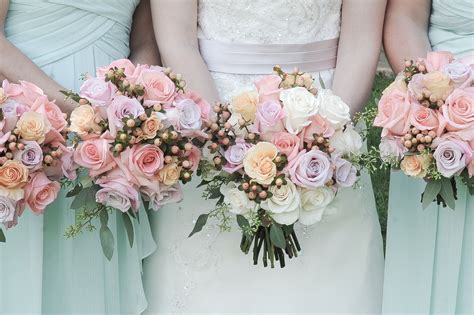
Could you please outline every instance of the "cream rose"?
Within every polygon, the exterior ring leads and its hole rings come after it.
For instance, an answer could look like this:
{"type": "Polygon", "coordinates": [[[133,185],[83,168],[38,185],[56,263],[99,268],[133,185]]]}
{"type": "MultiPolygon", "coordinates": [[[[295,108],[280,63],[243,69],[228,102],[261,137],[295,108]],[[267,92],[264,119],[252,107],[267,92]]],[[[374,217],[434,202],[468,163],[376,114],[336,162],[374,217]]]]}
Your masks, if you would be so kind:
{"type": "Polygon", "coordinates": [[[90,132],[101,132],[101,127],[96,123],[96,118],[99,117],[95,112],[92,106],[88,105],[82,105],[77,107],[72,111],[70,119],[71,124],[69,128],[71,132],[76,132],[80,136],[86,135],[90,132]]]}
{"type": "Polygon", "coordinates": [[[318,90],[318,101],[320,105],[319,114],[324,118],[329,121],[333,128],[337,130],[342,128],[350,119],[350,109],[348,105],[338,96],[333,94],[331,90],[320,89],[322,90],[318,90]]]}
{"type": "Polygon", "coordinates": [[[335,151],[344,154],[342,155],[351,154],[355,154],[359,153],[362,147],[363,143],[360,134],[355,131],[352,125],[347,125],[344,131],[340,130],[336,131],[333,136],[329,140],[331,145],[335,150],[335,151]]]}
{"type": "Polygon", "coordinates": [[[286,115],[284,119],[285,126],[290,133],[297,134],[305,127],[309,125],[313,116],[317,114],[320,106],[318,100],[306,88],[300,87],[283,90],[280,94],[280,99],[282,102],[286,115]]]}
{"type": "Polygon", "coordinates": [[[164,184],[170,186],[171,186],[177,183],[180,177],[181,168],[179,167],[177,163],[172,163],[165,165],[159,172],[159,181],[164,184]]]}
{"type": "Polygon", "coordinates": [[[140,138],[147,139],[153,139],[157,136],[157,132],[162,128],[162,124],[160,119],[157,115],[153,115],[147,119],[143,122],[141,126],[143,133],[142,137],[140,138]]]}
{"type": "Polygon", "coordinates": [[[428,168],[432,160],[432,155],[408,155],[410,156],[405,156],[400,165],[401,170],[406,174],[413,177],[422,178],[426,176],[428,168]]]}
{"type": "Polygon", "coordinates": [[[437,100],[441,100],[441,99],[445,100],[454,89],[454,82],[450,79],[448,75],[440,71],[434,71],[428,73],[424,75],[423,80],[423,84],[429,95],[437,100]]]}
{"type": "Polygon", "coordinates": [[[230,208],[229,211],[236,214],[245,214],[255,208],[255,202],[249,200],[247,194],[243,191],[239,190],[237,184],[234,182],[229,182],[228,184],[221,186],[220,191],[224,197],[224,202],[231,207],[230,208]]]}
{"type": "Polygon", "coordinates": [[[278,153],[277,148],[273,144],[266,142],[260,142],[253,147],[249,149],[246,156],[243,161],[244,169],[247,175],[259,183],[263,185],[267,185],[271,184],[275,176],[276,176],[277,170],[275,163],[273,161],[278,153]]]}
{"type": "Polygon", "coordinates": [[[232,98],[230,103],[231,109],[233,112],[241,114],[242,118],[249,121],[254,121],[256,113],[258,101],[259,101],[259,97],[257,91],[245,91],[233,97],[232,98]]]}
{"type": "Polygon", "coordinates": [[[19,135],[22,139],[27,140],[36,141],[41,144],[45,141],[45,136],[49,131],[51,127],[46,115],[34,112],[27,112],[22,115],[18,121],[16,126],[19,131],[19,135]]]}
{"type": "Polygon", "coordinates": [[[301,188],[299,190],[300,195],[301,199],[301,210],[299,220],[303,225],[311,225],[321,220],[327,206],[334,200],[335,194],[334,190],[326,186],[322,186],[313,189],[301,188]]]}
{"type": "Polygon", "coordinates": [[[294,223],[298,220],[299,216],[300,208],[300,196],[296,187],[291,181],[288,181],[286,185],[283,185],[279,187],[275,186],[271,186],[268,191],[273,195],[261,203],[261,207],[266,210],[271,212],[271,216],[277,223],[286,225],[290,225],[294,223]]]}

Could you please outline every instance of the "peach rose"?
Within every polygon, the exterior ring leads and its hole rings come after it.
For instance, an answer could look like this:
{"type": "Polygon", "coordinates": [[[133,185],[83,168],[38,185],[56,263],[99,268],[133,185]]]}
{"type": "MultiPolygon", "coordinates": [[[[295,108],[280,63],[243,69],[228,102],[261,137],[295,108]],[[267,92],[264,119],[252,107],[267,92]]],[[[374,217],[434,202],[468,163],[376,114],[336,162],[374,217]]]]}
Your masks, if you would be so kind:
{"type": "Polygon", "coordinates": [[[143,132],[142,136],[139,138],[144,139],[152,139],[156,138],[157,134],[158,131],[162,128],[162,124],[160,119],[157,115],[153,115],[150,117],[142,123],[141,127],[143,132]]]}
{"type": "Polygon", "coordinates": [[[89,176],[94,177],[104,173],[110,170],[116,166],[116,162],[115,161],[112,153],[109,149],[110,144],[108,140],[101,138],[95,138],[97,139],[92,139],[81,142],[77,147],[74,153],[74,161],[79,165],[89,170],[89,176]]]}
{"type": "Polygon", "coordinates": [[[143,70],[137,79],[137,83],[143,85],[145,91],[144,98],[147,101],[154,101],[160,103],[167,103],[171,102],[174,98],[176,89],[175,85],[172,80],[161,71],[153,70],[143,70]]]}
{"type": "Polygon", "coordinates": [[[42,214],[47,206],[53,202],[57,197],[60,190],[60,183],[49,180],[43,172],[36,172],[32,174],[32,175],[28,183],[25,187],[25,198],[28,205],[35,214],[42,214]]]}
{"type": "Polygon", "coordinates": [[[314,135],[321,136],[328,138],[334,135],[335,131],[331,124],[325,119],[319,115],[314,115],[311,119],[310,125],[306,126],[299,135],[303,142],[311,143],[314,139],[314,135]]]}
{"type": "Polygon", "coordinates": [[[243,161],[244,169],[247,175],[259,183],[263,185],[267,185],[271,184],[275,177],[277,172],[276,166],[273,161],[276,157],[278,153],[276,146],[268,142],[259,142],[253,147],[249,149],[246,156],[243,161]]]}
{"type": "Polygon", "coordinates": [[[423,84],[426,90],[424,94],[429,94],[431,99],[433,97],[437,100],[445,100],[454,89],[454,82],[450,79],[448,75],[440,71],[434,71],[428,73],[423,76],[423,84]]]}
{"type": "Polygon", "coordinates": [[[470,87],[463,89],[455,89],[453,93],[448,97],[441,109],[443,115],[446,121],[446,130],[451,131],[458,132],[460,137],[465,140],[470,140],[474,139],[474,87],[470,87]]]}
{"type": "Polygon", "coordinates": [[[420,130],[437,130],[439,126],[439,123],[437,111],[417,104],[412,104],[412,110],[410,111],[409,120],[410,124],[420,130]]]}
{"type": "Polygon", "coordinates": [[[244,119],[250,121],[254,121],[257,109],[257,105],[259,101],[258,93],[255,91],[247,91],[233,97],[230,104],[232,111],[241,114],[244,119]]]}
{"type": "Polygon", "coordinates": [[[255,82],[256,87],[259,95],[260,102],[273,101],[279,102],[279,94],[281,90],[279,87],[281,80],[280,76],[276,75],[269,75],[263,77],[255,82]]]}
{"type": "Polygon", "coordinates": [[[378,112],[374,122],[374,126],[383,127],[382,138],[390,134],[399,136],[404,135],[408,128],[408,116],[410,112],[410,105],[407,100],[407,93],[396,89],[382,96],[378,105],[378,112]]]}
{"type": "Polygon", "coordinates": [[[296,157],[298,153],[299,149],[300,140],[298,136],[285,132],[274,133],[271,141],[276,147],[280,153],[285,154],[290,161],[296,157]]]}
{"type": "Polygon", "coordinates": [[[165,165],[159,172],[159,181],[164,184],[168,186],[171,186],[177,183],[180,177],[181,170],[181,166],[180,168],[177,163],[172,163],[165,165]]]}
{"type": "Polygon", "coordinates": [[[70,119],[70,126],[69,130],[72,132],[76,132],[79,136],[84,136],[91,132],[94,133],[99,133],[102,129],[96,121],[99,117],[95,112],[92,106],[88,105],[82,105],[77,107],[72,111],[70,119]]]}
{"type": "Polygon", "coordinates": [[[432,155],[409,155],[405,156],[400,165],[401,170],[407,175],[413,177],[422,178],[426,176],[428,168],[432,160],[432,155]]]}
{"type": "Polygon", "coordinates": [[[31,109],[35,112],[45,115],[49,121],[52,127],[53,128],[60,132],[67,126],[67,122],[60,108],[53,102],[48,101],[47,97],[46,96],[40,97],[32,104],[31,109]]]}
{"type": "Polygon", "coordinates": [[[435,52],[428,52],[427,57],[424,61],[426,68],[428,72],[438,71],[442,69],[443,69],[444,66],[448,64],[454,59],[454,55],[452,53],[444,51],[437,51],[435,52]]]}
{"type": "Polygon", "coordinates": [[[16,127],[18,128],[20,137],[25,140],[37,141],[40,144],[44,142],[46,134],[50,131],[51,126],[45,115],[39,113],[33,112],[25,112],[20,118],[17,123],[16,127]]]}
{"type": "Polygon", "coordinates": [[[17,161],[13,160],[7,160],[0,168],[0,187],[3,187],[11,189],[20,188],[24,186],[28,181],[28,177],[29,171],[24,165],[17,161]]]}

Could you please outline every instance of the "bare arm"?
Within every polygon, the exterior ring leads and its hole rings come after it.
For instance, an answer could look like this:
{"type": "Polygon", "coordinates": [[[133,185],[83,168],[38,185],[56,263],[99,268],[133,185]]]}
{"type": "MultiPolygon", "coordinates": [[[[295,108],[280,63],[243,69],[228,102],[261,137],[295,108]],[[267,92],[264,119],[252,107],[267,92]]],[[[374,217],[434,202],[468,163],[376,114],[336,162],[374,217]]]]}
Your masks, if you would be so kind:
{"type": "Polygon", "coordinates": [[[197,0],[152,0],[151,5],[155,35],[157,40],[164,66],[170,67],[176,72],[181,73],[189,88],[198,92],[209,102],[212,103],[219,100],[218,94],[213,80],[205,63],[202,58],[199,50],[197,32],[197,0]]]}
{"type": "Polygon", "coordinates": [[[9,4],[9,0],[0,1],[0,77],[4,77],[13,82],[23,80],[31,82],[41,87],[50,99],[56,99],[57,103],[63,111],[69,113],[75,108],[77,104],[69,100],[65,101],[64,95],[59,92],[65,89],[47,75],[16,47],[7,40],[4,31],[4,26],[9,4]]]}
{"type": "Polygon", "coordinates": [[[150,4],[150,0],[141,0],[139,5],[135,11],[133,18],[133,23],[130,38],[130,46],[131,52],[129,57],[132,62],[138,64],[161,65],[160,57],[152,26],[152,18],[150,4]]]}
{"type": "Polygon", "coordinates": [[[432,49],[428,38],[428,27],[431,4],[431,0],[389,0],[386,15],[384,30],[384,46],[387,57],[394,72],[398,73],[403,70],[404,59],[414,59],[423,56],[432,49]]]}
{"type": "Polygon", "coordinates": [[[386,4],[386,0],[343,0],[342,11],[342,20],[336,67],[333,88],[334,93],[342,98],[351,108],[351,112],[354,113],[361,110],[368,98],[371,91],[381,47],[382,34],[384,15],[386,4]]]}

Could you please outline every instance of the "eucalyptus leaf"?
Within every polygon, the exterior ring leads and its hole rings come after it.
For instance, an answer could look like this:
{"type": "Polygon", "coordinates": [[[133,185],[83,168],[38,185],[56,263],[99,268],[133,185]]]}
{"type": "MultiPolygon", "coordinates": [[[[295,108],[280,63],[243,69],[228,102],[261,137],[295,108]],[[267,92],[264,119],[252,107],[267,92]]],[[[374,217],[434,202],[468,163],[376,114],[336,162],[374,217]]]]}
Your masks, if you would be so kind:
{"type": "Polygon", "coordinates": [[[210,181],[202,180],[200,184],[197,185],[197,188],[204,186],[210,183],[210,181]]]}
{"type": "Polygon", "coordinates": [[[274,223],[270,227],[270,238],[273,244],[277,247],[282,248],[280,249],[285,249],[286,245],[286,242],[283,230],[280,226],[274,223]]]}
{"type": "Polygon", "coordinates": [[[236,217],[238,225],[243,231],[244,229],[249,227],[250,225],[247,219],[242,215],[238,214],[236,217]]]}
{"type": "Polygon", "coordinates": [[[422,205],[423,209],[425,209],[435,200],[437,196],[440,192],[441,191],[442,183],[440,180],[434,180],[428,182],[425,188],[425,190],[422,196],[422,205]]]}
{"type": "Polygon", "coordinates": [[[222,195],[220,191],[220,187],[216,187],[218,188],[213,188],[210,192],[208,199],[219,199],[222,195]]]}
{"type": "Polygon", "coordinates": [[[88,210],[89,210],[93,209],[97,207],[96,196],[97,191],[99,190],[99,186],[97,185],[93,185],[93,186],[86,188],[85,188],[80,191],[72,202],[70,208],[73,209],[77,209],[84,208],[88,210]]]}
{"type": "Polygon", "coordinates": [[[129,215],[126,213],[122,213],[122,216],[124,224],[127,234],[130,246],[131,247],[133,247],[134,239],[134,231],[133,224],[131,220],[129,215]]]}
{"type": "Polygon", "coordinates": [[[102,226],[100,229],[100,239],[103,252],[107,259],[110,261],[112,258],[114,250],[114,237],[112,231],[106,226],[102,226]]]}
{"type": "Polygon", "coordinates": [[[99,212],[99,216],[102,228],[103,227],[107,227],[109,218],[107,210],[104,208],[99,212]]]}
{"type": "Polygon", "coordinates": [[[67,192],[66,197],[71,197],[75,196],[79,194],[83,188],[81,184],[79,182],[78,184],[74,186],[74,188],[67,192]]]}
{"type": "Polygon", "coordinates": [[[4,233],[3,229],[0,229],[0,242],[1,242],[5,243],[6,241],[6,237],[4,233]]]}
{"type": "Polygon", "coordinates": [[[441,179],[442,185],[440,192],[440,194],[447,206],[452,209],[455,210],[455,198],[454,193],[453,184],[450,179],[446,178],[441,179]]]}
{"type": "Polygon", "coordinates": [[[194,227],[192,231],[189,235],[188,237],[190,237],[196,233],[200,232],[207,222],[209,214],[201,214],[198,218],[194,227]]]}

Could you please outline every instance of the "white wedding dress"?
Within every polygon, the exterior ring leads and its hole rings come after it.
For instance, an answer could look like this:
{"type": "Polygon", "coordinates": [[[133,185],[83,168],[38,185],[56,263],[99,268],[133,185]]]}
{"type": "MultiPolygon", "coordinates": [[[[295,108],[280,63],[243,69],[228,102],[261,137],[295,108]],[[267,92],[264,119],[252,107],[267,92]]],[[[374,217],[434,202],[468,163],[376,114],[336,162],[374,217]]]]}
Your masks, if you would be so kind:
{"type": "MultiPolygon", "coordinates": [[[[321,221],[309,227],[295,225],[302,249],[298,258],[287,260],[285,269],[271,269],[253,265],[251,254],[245,256],[240,250],[241,233],[236,226],[230,232],[221,232],[211,219],[203,230],[191,238],[187,238],[199,214],[209,212],[214,206],[214,201],[206,201],[201,197],[202,189],[196,188],[199,178],[184,186],[185,199],[180,204],[167,206],[152,216],[151,220],[158,249],[145,263],[145,284],[149,306],[147,314],[168,313],[186,314],[193,313],[345,313],[380,313],[381,307],[383,272],[383,256],[382,241],[370,178],[365,174],[358,189],[343,189],[331,208],[326,212],[321,221]]],[[[199,19],[200,37],[226,43],[271,44],[301,44],[339,37],[341,14],[341,0],[228,0],[199,0],[199,19]]],[[[249,86],[257,76],[213,72],[213,76],[221,97],[226,100],[237,88],[249,86]]],[[[327,87],[331,86],[334,70],[325,70],[315,74],[315,78],[321,76],[327,87]]]]}

